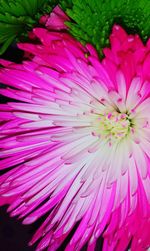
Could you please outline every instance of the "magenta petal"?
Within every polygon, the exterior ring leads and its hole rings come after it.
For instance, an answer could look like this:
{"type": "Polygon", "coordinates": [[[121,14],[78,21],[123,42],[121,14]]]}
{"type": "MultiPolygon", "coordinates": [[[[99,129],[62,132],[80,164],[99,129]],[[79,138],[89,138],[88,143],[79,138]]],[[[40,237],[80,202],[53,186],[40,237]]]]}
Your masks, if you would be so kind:
{"type": "Polygon", "coordinates": [[[48,29],[55,30],[60,30],[67,29],[66,24],[65,26],[65,21],[68,21],[69,19],[65,13],[58,7],[60,6],[56,6],[53,11],[50,15],[46,22],[46,26],[48,29]]]}
{"type": "Polygon", "coordinates": [[[29,245],[31,245],[41,238],[36,251],[47,249],[49,251],[57,250],[77,224],[78,226],[65,250],[81,250],[86,243],[88,251],[95,250],[97,240],[102,234],[104,239],[103,251],[125,251],[131,241],[131,251],[142,251],[150,247],[149,231],[150,227],[150,122],[150,41],[145,46],[137,35],[129,35],[118,25],[114,25],[110,39],[111,47],[104,49],[105,58],[100,61],[95,49],[89,43],[85,47],[68,34],[64,23],[68,18],[58,6],[49,17],[43,17],[40,22],[46,22],[47,29],[35,28],[33,32],[38,39],[36,44],[26,43],[19,44],[19,47],[29,54],[29,59],[19,64],[0,60],[0,81],[6,86],[0,90],[1,94],[14,100],[5,104],[0,104],[0,123],[1,135],[0,170],[11,169],[0,177],[0,205],[9,204],[8,210],[11,216],[18,216],[26,224],[32,223],[47,213],[50,214],[35,234],[29,245]]]}

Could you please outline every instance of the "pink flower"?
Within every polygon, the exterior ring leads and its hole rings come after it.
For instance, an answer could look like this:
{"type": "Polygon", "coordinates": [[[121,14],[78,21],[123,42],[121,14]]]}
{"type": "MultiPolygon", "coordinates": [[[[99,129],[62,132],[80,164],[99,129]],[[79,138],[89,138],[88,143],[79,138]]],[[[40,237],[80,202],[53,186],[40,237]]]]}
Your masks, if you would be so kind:
{"type": "Polygon", "coordinates": [[[49,32],[44,29],[38,28],[34,30],[34,34],[42,41],[38,44],[19,44],[20,48],[33,54],[33,59],[19,64],[1,61],[6,67],[0,69],[0,81],[8,86],[6,89],[1,89],[1,94],[17,100],[0,106],[1,114],[1,169],[5,169],[15,166],[10,170],[0,177],[0,204],[10,204],[8,210],[12,216],[24,217],[23,224],[30,224],[49,211],[49,215],[32,239],[31,244],[42,238],[37,248],[38,251],[47,247],[48,251],[57,250],[78,221],[79,225],[65,250],[80,250],[88,241],[88,251],[94,250],[98,237],[103,234],[105,240],[103,250],[108,251],[114,250],[121,251],[125,250],[131,241],[131,251],[144,250],[150,246],[149,232],[150,226],[150,93],[150,49],[149,42],[144,46],[138,36],[129,36],[118,26],[114,26],[111,38],[111,49],[105,49],[105,58],[101,63],[95,50],[90,44],[84,47],[67,34],[56,32],[49,32]]]}
{"type": "Polygon", "coordinates": [[[65,30],[67,29],[67,25],[66,27],[65,22],[70,20],[69,18],[62,10],[59,6],[56,6],[50,15],[46,15],[41,17],[39,21],[40,24],[44,24],[45,25],[47,29],[52,30],[65,30]]]}

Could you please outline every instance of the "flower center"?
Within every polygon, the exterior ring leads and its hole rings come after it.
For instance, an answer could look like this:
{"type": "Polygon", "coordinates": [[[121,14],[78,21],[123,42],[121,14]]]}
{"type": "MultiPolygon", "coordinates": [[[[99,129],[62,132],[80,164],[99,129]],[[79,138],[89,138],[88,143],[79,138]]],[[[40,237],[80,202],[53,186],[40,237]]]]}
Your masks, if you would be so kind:
{"type": "Polygon", "coordinates": [[[116,112],[118,111],[115,111],[111,112],[106,112],[103,114],[99,115],[99,116],[96,123],[97,123],[97,129],[95,134],[101,138],[104,139],[108,139],[109,141],[114,140],[120,140],[125,137],[129,134],[132,126],[132,121],[129,116],[128,114],[124,114],[116,112]]]}

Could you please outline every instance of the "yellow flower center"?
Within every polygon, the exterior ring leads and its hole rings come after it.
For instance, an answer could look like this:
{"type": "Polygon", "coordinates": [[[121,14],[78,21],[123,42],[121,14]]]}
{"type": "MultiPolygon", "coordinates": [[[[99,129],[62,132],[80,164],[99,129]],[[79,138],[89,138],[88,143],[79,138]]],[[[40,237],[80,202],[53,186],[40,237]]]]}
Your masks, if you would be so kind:
{"type": "Polygon", "coordinates": [[[93,133],[97,136],[98,136],[103,139],[114,140],[120,140],[128,135],[132,126],[132,122],[128,114],[125,114],[119,113],[116,111],[112,111],[114,112],[105,112],[104,114],[100,114],[96,122],[96,132],[93,133]]]}

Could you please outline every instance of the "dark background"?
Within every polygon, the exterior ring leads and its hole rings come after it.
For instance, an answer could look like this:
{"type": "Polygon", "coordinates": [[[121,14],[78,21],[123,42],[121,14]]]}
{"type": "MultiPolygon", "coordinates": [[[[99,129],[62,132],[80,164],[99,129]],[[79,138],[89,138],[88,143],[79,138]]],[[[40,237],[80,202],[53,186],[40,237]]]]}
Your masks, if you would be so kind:
{"type": "MultiPolygon", "coordinates": [[[[0,251],[35,251],[35,246],[33,247],[28,247],[28,243],[32,237],[37,227],[33,224],[28,226],[24,225],[21,224],[21,221],[19,221],[15,218],[11,218],[7,212],[7,206],[2,206],[4,207],[0,207],[0,251]]],[[[17,63],[21,62],[23,56],[23,52],[17,49],[15,44],[14,44],[7,50],[5,54],[0,57],[6,59],[13,61],[17,63]]],[[[9,99],[2,96],[0,96],[0,103],[5,103],[10,100],[9,99]]],[[[1,175],[3,173],[1,172],[0,172],[1,175]]],[[[3,87],[1,84],[0,85],[3,87]]]]}
{"type": "MultiPolygon", "coordinates": [[[[11,218],[6,212],[7,208],[8,207],[4,206],[0,208],[0,220],[1,218],[0,227],[0,251],[35,251],[37,244],[36,244],[31,247],[28,246],[28,243],[31,239],[33,235],[38,228],[45,219],[45,217],[43,217],[38,221],[30,225],[22,225],[20,221],[15,218],[11,218]]],[[[59,251],[63,251],[71,238],[76,227],[75,227],[72,232],[58,250],[59,251]]],[[[99,238],[97,242],[96,250],[94,251],[101,251],[102,249],[103,239],[99,238]]],[[[84,246],[81,251],[86,251],[86,246],[84,246]]],[[[73,251],[75,250],[70,250],[73,251]]]]}
{"type": "Polygon", "coordinates": [[[28,226],[24,225],[21,224],[21,222],[14,218],[10,218],[10,217],[6,212],[7,207],[6,206],[0,208],[0,220],[1,218],[0,227],[0,251],[35,251],[35,247],[28,247],[28,245],[27,245],[31,238],[35,230],[35,228],[34,224],[28,226]]]}

